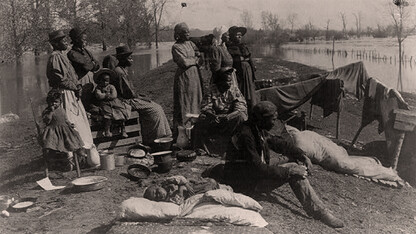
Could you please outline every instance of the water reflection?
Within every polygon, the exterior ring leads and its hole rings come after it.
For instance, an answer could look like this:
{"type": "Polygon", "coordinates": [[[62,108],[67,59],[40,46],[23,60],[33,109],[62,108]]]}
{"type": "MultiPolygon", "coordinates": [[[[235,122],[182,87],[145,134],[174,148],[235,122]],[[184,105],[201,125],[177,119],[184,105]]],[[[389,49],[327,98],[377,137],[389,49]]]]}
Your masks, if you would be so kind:
{"type": "MultiPolygon", "coordinates": [[[[324,47],[318,49],[315,44],[307,46],[298,44],[300,45],[292,45],[289,47],[279,48],[268,46],[254,48],[253,53],[256,55],[275,57],[316,67],[330,71],[335,68],[359,61],[363,61],[364,64],[370,77],[376,78],[386,85],[387,87],[394,88],[398,88],[398,75],[399,69],[398,60],[394,56],[382,56],[378,53],[371,51],[364,52],[355,50],[343,50],[335,51],[332,61],[332,50],[324,47]]],[[[402,64],[402,71],[403,91],[408,92],[416,93],[416,81],[414,78],[416,75],[416,70],[413,66],[413,61],[408,60],[402,64]]]]}
{"type": "MultiPolygon", "coordinates": [[[[29,104],[29,97],[36,102],[43,102],[49,89],[46,76],[46,66],[48,55],[43,55],[35,59],[35,57],[30,55],[25,55],[21,63],[17,64],[0,64],[0,115],[11,112],[19,115],[20,116],[28,116],[29,104]]],[[[171,59],[171,55],[170,48],[168,48],[157,50],[141,50],[133,54],[134,63],[130,70],[132,77],[135,79],[146,72],[161,65],[171,59]]],[[[104,56],[110,53],[96,53],[97,58],[101,63],[104,56]]]]}

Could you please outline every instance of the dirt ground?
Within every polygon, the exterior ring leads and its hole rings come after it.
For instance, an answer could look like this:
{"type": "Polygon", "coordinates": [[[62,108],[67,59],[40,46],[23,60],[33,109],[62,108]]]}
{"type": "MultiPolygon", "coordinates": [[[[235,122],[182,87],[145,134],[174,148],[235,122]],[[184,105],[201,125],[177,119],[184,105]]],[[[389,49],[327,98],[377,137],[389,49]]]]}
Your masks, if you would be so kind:
{"type": "MultiPolygon", "coordinates": [[[[190,177],[197,176],[206,168],[220,160],[210,157],[200,157],[189,163],[175,163],[173,168],[169,173],[163,174],[152,173],[151,177],[141,182],[134,182],[125,177],[127,166],[119,167],[112,171],[96,170],[83,170],[81,175],[102,175],[109,179],[104,189],[98,191],[78,193],[69,187],[62,190],[46,191],[37,186],[36,181],[43,178],[41,150],[36,141],[36,130],[32,117],[28,115],[15,122],[0,125],[0,195],[8,195],[14,197],[37,197],[36,208],[24,213],[10,213],[10,217],[0,217],[0,233],[105,233],[114,225],[119,204],[124,200],[132,196],[142,196],[143,189],[153,181],[172,175],[180,174],[190,177]]],[[[253,195],[254,199],[258,200],[263,207],[261,214],[269,224],[266,228],[274,233],[416,233],[416,190],[410,187],[398,189],[382,186],[372,182],[354,177],[323,170],[320,166],[315,165],[309,179],[318,194],[332,211],[345,222],[345,227],[341,229],[332,229],[318,221],[308,218],[288,185],[284,185],[269,195],[253,195]]],[[[137,90],[148,95],[163,106],[169,119],[172,120],[173,77],[176,67],[171,61],[162,66],[151,71],[134,81],[137,90]]],[[[267,58],[257,60],[257,78],[262,79],[281,77],[289,77],[294,74],[301,78],[309,74],[323,72],[319,69],[285,61],[267,58]]],[[[340,133],[341,143],[351,141],[360,124],[362,101],[347,98],[342,116],[340,133]]],[[[315,108],[312,120],[308,122],[308,128],[328,137],[333,137],[335,133],[336,113],[323,120],[321,110],[315,108]]],[[[384,136],[377,133],[377,124],[374,123],[364,129],[359,138],[358,144],[359,148],[366,144],[384,140],[384,136]]],[[[76,178],[76,172],[61,173],[52,172],[50,177],[54,185],[69,185],[70,181],[76,178]]],[[[414,106],[416,102],[414,96],[405,95],[406,100],[414,106]]],[[[380,149],[372,154],[383,159],[384,151],[380,149]]],[[[299,109],[308,112],[310,105],[306,104],[299,109]]],[[[181,228],[172,226],[174,230],[181,234],[181,228]]]]}

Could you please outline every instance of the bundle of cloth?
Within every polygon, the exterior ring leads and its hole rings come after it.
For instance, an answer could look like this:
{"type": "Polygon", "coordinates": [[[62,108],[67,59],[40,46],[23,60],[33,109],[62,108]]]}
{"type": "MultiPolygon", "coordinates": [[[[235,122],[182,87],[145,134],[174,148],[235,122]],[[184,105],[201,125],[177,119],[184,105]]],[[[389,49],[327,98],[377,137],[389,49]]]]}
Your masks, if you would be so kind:
{"type": "Polygon", "coordinates": [[[343,81],[344,87],[345,92],[353,94],[356,98],[361,99],[364,93],[365,85],[370,77],[369,77],[364,65],[362,61],[357,62],[349,64],[345,66],[337,68],[333,71],[322,74],[328,80],[339,79],[343,81]]]}
{"type": "Polygon", "coordinates": [[[392,168],[384,167],[377,158],[362,156],[350,156],[344,148],[336,144],[326,137],[312,131],[300,131],[293,127],[287,126],[289,134],[297,147],[303,150],[313,163],[322,166],[324,169],[333,171],[344,174],[355,175],[359,177],[366,178],[378,183],[395,187],[403,187],[404,182],[392,168]]]}
{"type": "Polygon", "coordinates": [[[158,202],[149,200],[145,198],[132,197],[122,202],[120,207],[119,218],[121,221],[140,222],[164,222],[178,218],[185,219],[198,220],[210,222],[224,222],[236,225],[250,226],[255,227],[264,227],[268,224],[258,212],[263,208],[257,201],[245,195],[222,189],[208,191],[203,194],[198,194],[188,198],[183,204],[179,205],[169,202],[158,202]]]}
{"type": "Polygon", "coordinates": [[[362,111],[362,115],[361,128],[363,128],[371,123],[376,120],[379,122],[378,129],[379,134],[384,131],[386,138],[387,146],[390,156],[393,151],[395,146],[395,142],[398,134],[396,130],[394,130],[394,118],[393,111],[396,109],[402,109],[409,110],[409,106],[397,90],[386,87],[383,83],[378,80],[374,78],[370,78],[366,85],[364,97],[364,103],[362,111]]]}

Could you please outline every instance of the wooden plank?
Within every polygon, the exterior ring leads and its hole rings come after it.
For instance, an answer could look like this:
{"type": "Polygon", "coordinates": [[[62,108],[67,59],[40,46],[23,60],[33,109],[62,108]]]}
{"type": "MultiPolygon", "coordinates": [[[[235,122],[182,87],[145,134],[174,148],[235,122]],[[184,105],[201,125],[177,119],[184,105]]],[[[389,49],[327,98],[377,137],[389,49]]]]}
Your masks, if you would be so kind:
{"type": "Polygon", "coordinates": [[[137,136],[138,137],[134,137],[118,139],[111,141],[96,143],[96,145],[97,149],[112,149],[118,147],[130,145],[140,143],[141,141],[141,137],[137,136]]]}
{"type": "Polygon", "coordinates": [[[416,112],[414,111],[409,110],[395,109],[394,112],[395,116],[395,120],[398,121],[410,123],[414,125],[416,125],[416,112]]]}
{"type": "MultiPolygon", "coordinates": [[[[140,126],[137,124],[133,125],[125,126],[126,131],[127,133],[140,131],[140,126]]],[[[102,129],[97,131],[92,131],[92,136],[94,139],[97,138],[103,138],[103,131],[102,129]]],[[[117,127],[115,130],[114,128],[112,133],[115,135],[119,134],[119,130],[117,127]]]]}
{"type": "MultiPolygon", "coordinates": [[[[113,141],[122,139],[126,139],[127,138],[123,138],[119,135],[114,135],[111,137],[106,137],[96,138],[94,139],[94,143],[99,143],[113,141]]],[[[139,131],[136,131],[127,133],[128,135],[127,139],[128,138],[141,136],[139,131]]]]}
{"type": "MultiPolygon", "coordinates": [[[[139,115],[138,112],[134,111],[136,112],[132,112],[130,119],[125,122],[125,126],[126,125],[138,124],[139,122],[138,117],[139,119],[139,115]]],[[[102,128],[102,124],[100,123],[94,122],[90,119],[89,120],[90,125],[91,129],[91,130],[95,131],[100,129],[102,128]]]]}
{"type": "Polygon", "coordinates": [[[402,131],[413,131],[416,125],[416,124],[408,123],[409,122],[404,122],[396,120],[394,123],[394,129],[402,131]]]}

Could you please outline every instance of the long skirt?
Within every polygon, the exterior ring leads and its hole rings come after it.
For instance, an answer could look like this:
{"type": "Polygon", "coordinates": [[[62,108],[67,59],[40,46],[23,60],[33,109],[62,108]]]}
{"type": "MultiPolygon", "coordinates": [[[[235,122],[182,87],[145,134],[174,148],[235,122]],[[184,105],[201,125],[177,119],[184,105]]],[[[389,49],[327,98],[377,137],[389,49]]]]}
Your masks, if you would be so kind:
{"type": "Polygon", "coordinates": [[[193,66],[184,71],[180,68],[176,71],[174,82],[174,109],[173,118],[174,128],[176,131],[177,126],[185,126],[189,118],[185,116],[188,114],[200,114],[200,107],[202,100],[202,90],[198,68],[195,66],[193,66]]]}
{"type": "Polygon", "coordinates": [[[75,125],[75,128],[78,132],[83,142],[83,147],[87,149],[91,149],[93,145],[93,139],[90,128],[89,122],[83,105],[81,101],[76,97],[74,92],[69,90],[63,90],[63,101],[62,105],[68,120],[75,125]]]}
{"type": "Polygon", "coordinates": [[[147,145],[151,145],[155,139],[163,137],[172,136],[172,133],[167,119],[163,109],[160,105],[152,101],[144,100],[137,98],[132,99],[127,99],[125,100],[131,107],[133,111],[137,111],[139,114],[139,118],[143,143],[143,144],[147,145]]]}
{"type": "Polygon", "coordinates": [[[247,102],[249,112],[256,105],[259,100],[259,99],[255,92],[255,86],[253,78],[253,71],[251,66],[248,62],[244,61],[242,63],[241,61],[241,66],[242,70],[237,73],[237,79],[239,84],[239,88],[245,98],[247,102]]]}
{"type": "Polygon", "coordinates": [[[93,92],[96,85],[93,79],[93,72],[89,71],[86,75],[79,79],[79,81],[82,86],[82,90],[81,99],[82,103],[87,110],[91,109],[90,108],[90,106],[93,102],[95,97],[94,96],[94,92],[93,92]]]}

